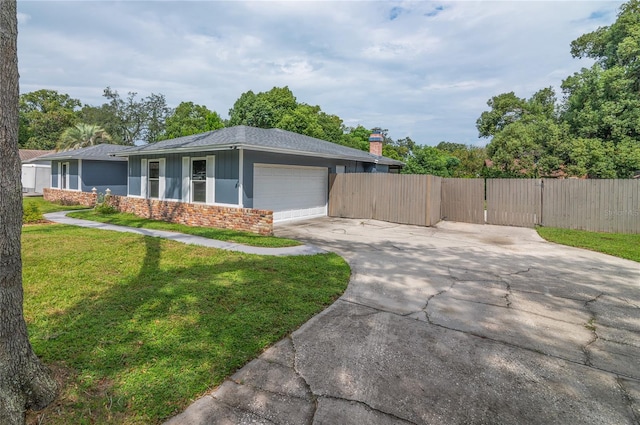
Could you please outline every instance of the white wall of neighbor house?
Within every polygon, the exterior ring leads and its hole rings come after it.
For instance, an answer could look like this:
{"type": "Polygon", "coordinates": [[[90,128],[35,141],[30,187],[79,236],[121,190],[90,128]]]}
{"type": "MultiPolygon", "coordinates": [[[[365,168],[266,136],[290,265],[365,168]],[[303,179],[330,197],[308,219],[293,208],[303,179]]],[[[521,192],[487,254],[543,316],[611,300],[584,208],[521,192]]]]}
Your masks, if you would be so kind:
{"type": "Polygon", "coordinates": [[[51,166],[43,164],[22,164],[22,172],[21,179],[23,188],[23,192],[30,193],[42,193],[43,189],[46,188],[51,187],[51,166]]]}

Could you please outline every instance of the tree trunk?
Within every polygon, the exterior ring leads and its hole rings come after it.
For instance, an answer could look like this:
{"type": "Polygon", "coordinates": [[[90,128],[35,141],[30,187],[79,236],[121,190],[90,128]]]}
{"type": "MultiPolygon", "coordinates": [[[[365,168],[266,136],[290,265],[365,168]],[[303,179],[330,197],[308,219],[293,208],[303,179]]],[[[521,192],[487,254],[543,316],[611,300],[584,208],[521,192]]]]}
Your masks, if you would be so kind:
{"type": "Polygon", "coordinates": [[[47,368],[42,364],[34,353],[28,339],[27,329],[23,314],[22,267],[21,254],[22,204],[21,165],[18,152],[18,111],[19,99],[17,53],[17,19],[16,0],[0,0],[0,425],[24,424],[26,409],[42,409],[55,399],[57,391],[57,383],[51,377],[47,368]]]}

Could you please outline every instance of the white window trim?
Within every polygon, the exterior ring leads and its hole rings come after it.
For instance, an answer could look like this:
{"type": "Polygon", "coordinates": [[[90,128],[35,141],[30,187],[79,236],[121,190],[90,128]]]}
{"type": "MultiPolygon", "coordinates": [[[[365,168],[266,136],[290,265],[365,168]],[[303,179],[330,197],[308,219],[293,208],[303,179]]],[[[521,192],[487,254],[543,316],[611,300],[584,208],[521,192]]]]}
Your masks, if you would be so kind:
{"type": "Polygon", "coordinates": [[[70,190],[69,187],[70,162],[59,162],[58,165],[59,169],[58,170],[58,189],[70,190]],[[66,166],[65,184],[63,189],[62,178],[63,174],[62,173],[63,165],[66,166]]]}
{"type": "Polygon", "coordinates": [[[145,198],[146,200],[147,196],[148,181],[147,177],[148,167],[147,159],[141,159],[141,186],[140,197],[145,198]]]}
{"type": "Polygon", "coordinates": [[[141,159],[141,197],[147,199],[153,199],[164,200],[166,197],[166,181],[165,177],[166,159],[164,158],[154,158],[150,159],[141,159]],[[149,162],[159,162],[159,198],[149,198],[148,183],[149,185],[148,168],[149,162]]]}
{"type": "Polygon", "coordinates": [[[207,155],[206,158],[206,204],[213,204],[215,201],[215,155],[207,155]]]}
{"type": "Polygon", "coordinates": [[[166,159],[164,158],[160,158],[159,160],[158,158],[159,164],[159,169],[160,167],[159,174],[159,200],[164,200],[166,196],[165,191],[166,193],[165,171],[166,159]]]}
{"type": "Polygon", "coordinates": [[[188,166],[189,174],[188,173],[189,196],[186,202],[192,203],[205,204],[210,204],[209,187],[209,164],[208,157],[190,157],[188,166]],[[197,202],[193,200],[193,190],[192,192],[193,182],[192,178],[193,174],[193,161],[200,161],[205,160],[206,174],[205,182],[206,188],[205,197],[205,202],[197,202]]]}
{"type": "Polygon", "coordinates": [[[243,168],[244,160],[244,151],[241,147],[239,150],[239,164],[238,187],[238,206],[243,209],[243,172],[244,166],[243,168]]]}

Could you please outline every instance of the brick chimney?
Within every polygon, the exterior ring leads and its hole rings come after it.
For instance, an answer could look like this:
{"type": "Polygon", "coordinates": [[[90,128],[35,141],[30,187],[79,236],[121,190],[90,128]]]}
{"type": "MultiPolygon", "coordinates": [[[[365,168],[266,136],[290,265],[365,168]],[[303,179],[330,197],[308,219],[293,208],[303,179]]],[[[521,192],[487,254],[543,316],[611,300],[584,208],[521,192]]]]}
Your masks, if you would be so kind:
{"type": "Polygon", "coordinates": [[[378,128],[374,128],[369,138],[370,148],[370,153],[377,156],[382,156],[382,152],[383,144],[384,137],[382,133],[382,130],[378,128]]]}

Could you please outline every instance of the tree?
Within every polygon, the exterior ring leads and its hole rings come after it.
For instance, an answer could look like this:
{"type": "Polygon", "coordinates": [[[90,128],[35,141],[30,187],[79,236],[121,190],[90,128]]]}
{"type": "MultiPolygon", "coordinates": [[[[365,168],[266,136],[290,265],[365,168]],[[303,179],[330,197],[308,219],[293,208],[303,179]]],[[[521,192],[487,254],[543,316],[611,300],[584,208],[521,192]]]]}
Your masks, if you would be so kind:
{"type": "Polygon", "coordinates": [[[342,130],[343,134],[337,143],[349,147],[365,151],[369,151],[369,138],[371,134],[371,130],[366,128],[361,125],[356,126],[358,127],[345,127],[343,126],[342,130]]]}
{"type": "Polygon", "coordinates": [[[133,145],[137,142],[152,143],[159,140],[164,131],[165,121],[169,111],[164,96],[160,94],[153,94],[140,100],[136,99],[137,93],[129,92],[126,99],[122,99],[117,91],[107,87],[102,95],[110,101],[102,107],[105,113],[114,117],[109,126],[105,125],[106,129],[126,145],[133,145]]]}
{"type": "Polygon", "coordinates": [[[20,95],[20,121],[19,144],[22,148],[43,149],[53,149],[63,131],[77,122],[76,108],[80,106],[80,101],[72,98],[66,94],[61,94],[56,91],[44,89],[20,95]]]}
{"type": "Polygon", "coordinates": [[[120,125],[119,119],[115,114],[109,104],[105,104],[98,106],[84,105],[79,112],[79,120],[84,123],[96,125],[104,129],[111,137],[111,142],[115,144],[124,144],[118,130],[120,125]]]}
{"type": "Polygon", "coordinates": [[[509,124],[519,121],[524,114],[525,100],[515,96],[514,92],[509,92],[492,97],[487,103],[491,110],[483,112],[477,121],[476,126],[479,132],[480,137],[488,137],[493,136],[500,132],[509,124]]]}
{"type": "Polygon", "coordinates": [[[236,101],[233,106],[229,111],[229,126],[241,125],[245,125],[262,128],[276,128],[286,114],[292,112],[298,105],[295,97],[289,88],[285,86],[282,88],[274,87],[269,91],[255,94],[251,91],[243,93],[236,101]]]}
{"type": "Polygon", "coordinates": [[[57,395],[57,385],[47,368],[40,362],[31,347],[23,314],[23,303],[21,241],[22,216],[21,169],[18,150],[19,98],[17,55],[17,13],[15,0],[5,0],[0,3],[0,104],[0,423],[9,425],[24,424],[26,409],[38,410],[46,407],[57,395]]]}
{"type": "Polygon", "coordinates": [[[385,141],[383,145],[383,156],[402,161],[406,161],[411,155],[413,151],[417,146],[415,142],[409,137],[408,137],[394,141],[385,137],[385,141]]]}
{"type": "Polygon", "coordinates": [[[111,137],[105,130],[98,126],[91,124],[80,123],[65,130],[62,134],[56,148],[58,150],[69,150],[92,146],[103,143],[108,143],[111,141],[111,137]]]}
{"type": "Polygon", "coordinates": [[[341,119],[335,115],[327,114],[321,110],[320,106],[312,106],[307,104],[301,103],[292,110],[285,112],[280,121],[276,123],[275,127],[316,138],[333,142],[339,142],[343,135],[343,123],[341,119]]]}
{"type": "Polygon", "coordinates": [[[298,103],[295,97],[287,86],[282,88],[274,87],[269,91],[256,94],[251,91],[247,91],[240,96],[229,111],[229,126],[244,125],[262,128],[278,128],[336,143],[347,144],[343,138],[344,133],[343,122],[338,116],[324,113],[318,105],[314,106],[303,103],[298,103]]]}
{"type": "Polygon", "coordinates": [[[459,165],[460,161],[456,158],[443,152],[432,146],[418,146],[413,149],[412,153],[406,161],[406,165],[402,170],[402,174],[427,174],[445,177],[451,177],[455,168],[459,165]]]}
{"type": "Polygon", "coordinates": [[[212,131],[224,127],[224,123],[218,114],[201,105],[197,105],[192,102],[181,102],[178,106],[167,118],[165,132],[162,137],[164,139],[169,139],[212,131]]]}
{"type": "Polygon", "coordinates": [[[436,148],[457,158],[461,162],[453,171],[452,177],[459,178],[476,178],[484,175],[485,171],[485,161],[488,157],[485,147],[469,146],[464,144],[451,142],[446,142],[442,141],[436,147],[436,148]]]}
{"type": "Polygon", "coordinates": [[[487,146],[487,153],[493,163],[494,169],[490,174],[495,177],[538,177],[538,166],[539,159],[545,154],[542,140],[538,140],[539,125],[541,121],[552,122],[554,118],[553,113],[553,105],[555,97],[553,90],[549,88],[536,93],[529,99],[519,98],[512,92],[502,94],[493,97],[486,103],[491,109],[482,113],[476,124],[480,137],[492,137],[491,141],[487,146]]]}

